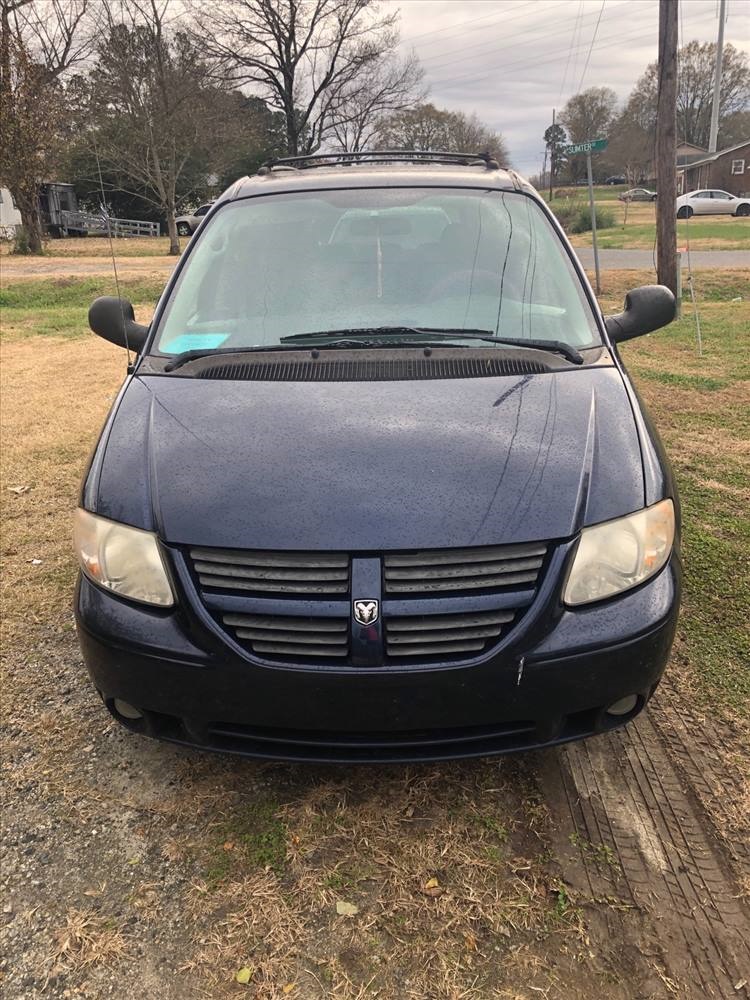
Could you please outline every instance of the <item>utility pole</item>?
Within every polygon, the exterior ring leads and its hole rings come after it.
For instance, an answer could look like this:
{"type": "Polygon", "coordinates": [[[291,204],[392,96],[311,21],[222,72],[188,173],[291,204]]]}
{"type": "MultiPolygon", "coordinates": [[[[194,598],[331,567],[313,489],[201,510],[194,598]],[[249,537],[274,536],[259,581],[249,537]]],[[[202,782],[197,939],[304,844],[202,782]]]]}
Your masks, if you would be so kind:
{"type": "Polygon", "coordinates": [[[726,14],[726,0],[720,0],[719,21],[716,57],[712,108],[708,152],[712,153],[716,152],[719,114],[720,106],[720,95],[722,78],[723,62],[724,25],[726,14]]]}
{"type": "Polygon", "coordinates": [[[676,114],[678,15],[678,0],[659,0],[658,92],[657,98],[656,147],[656,172],[659,197],[656,204],[657,226],[657,281],[666,286],[676,295],[677,291],[676,220],[676,114]]]}
{"type": "MultiPolygon", "coordinates": [[[[556,160],[556,149],[554,143],[550,148],[550,168],[549,191],[549,202],[551,203],[553,196],[553,188],[556,160]]],[[[556,109],[553,108],[552,126],[554,135],[555,118],[556,109]]]]}

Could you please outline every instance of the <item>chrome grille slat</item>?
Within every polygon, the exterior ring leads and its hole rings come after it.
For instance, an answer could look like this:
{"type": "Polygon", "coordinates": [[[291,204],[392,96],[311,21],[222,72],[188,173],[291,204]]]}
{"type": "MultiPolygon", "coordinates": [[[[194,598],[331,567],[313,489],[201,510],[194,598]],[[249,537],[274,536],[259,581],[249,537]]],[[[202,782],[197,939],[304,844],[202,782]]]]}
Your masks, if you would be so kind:
{"type": "Polygon", "coordinates": [[[536,584],[548,547],[540,543],[528,543],[474,548],[385,553],[383,563],[384,594],[447,594],[485,590],[494,591],[522,584],[536,584]]]}
{"type": "Polygon", "coordinates": [[[426,637],[431,643],[435,643],[465,639],[495,637],[500,634],[500,627],[490,626],[474,627],[460,628],[452,627],[440,630],[433,627],[425,637],[425,632],[399,633],[389,629],[388,640],[390,645],[410,644],[424,641],[426,637]]]}
{"type": "Polygon", "coordinates": [[[508,586],[520,583],[532,583],[537,580],[537,571],[503,574],[491,577],[463,577],[458,579],[442,580],[427,580],[394,581],[386,579],[386,592],[391,593],[414,593],[438,591],[456,592],[468,589],[487,589],[508,586]]]}
{"type": "Polygon", "coordinates": [[[432,579],[447,579],[480,576],[489,576],[539,568],[543,561],[542,557],[528,559],[516,559],[503,562],[485,562],[469,566],[465,565],[417,566],[410,568],[386,568],[385,573],[386,580],[432,579]]]}
{"type": "MultiPolygon", "coordinates": [[[[263,567],[241,566],[233,564],[220,564],[218,568],[218,574],[225,576],[252,579],[260,581],[282,582],[298,580],[302,582],[339,582],[348,580],[348,569],[324,570],[296,568],[292,569],[263,567]]],[[[213,574],[217,572],[216,564],[198,560],[194,564],[198,573],[213,574]]]]}
{"type": "Polygon", "coordinates": [[[442,629],[449,627],[467,628],[476,626],[497,625],[497,632],[501,631],[499,626],[513,620],[514,615],[513,611],[504,611],[500,612],[490,612],[486,614],[458,614],[446,615],[440,614],[415,618],[400,618],[394,617],[388,619],[388,631],[394,633],[417,631],[428,631],[434,629],[442,629]]]}
{"type": "Polygon", "coordinates": [[[543,557],[547,548],[545,544],[528,544],[468,549],[437,550],[408,553],[386,553],[385,558],[386,567],[463,563],[476,563],[539,556],[543,557]]]}
{"type": "Polygon", "coordinates": [[[399,657],[406,656],[425,655],[431,657],[441,656],[446,653],[461,652],[475,652],[483,650],[487,644],[482,640],[468,640],[464,642],[446,642],[438,644],[429,644],[400,647],[394,655],[399,657]]]}
{"type": "Polygon", "coordinates": [[[349,588],[350,559],[347,553],[275,552],[252,550],[210,549],[195,547],[190,550],[194,570],[198,575],[200,584],[204,587],[235,591],[252,591],[259,594],[290,595],[330,595],[347,593],[349,588]]]}
{"type": "MultiPolygon", "coordinates": [[[[295,644],[304,645],[339,645],[348,643],[348,638],[346,634],[339,634],[328,632],[317,634],[295,630],[293,640],[295,644]]],[[[236,633],[238,637],[253,640],[253,644],[258,645],[254,640],[288,644],[288,641],[283,639],[283,631],[278,630],[250,629],[238,627],[236,633]]]]}
{"type": "Polygon", "coordinates": [[[282,615],[228,614],[223,615],[222,620],[240,642],[249,646],[252,652],[284,660],[296,657],[347,657],[349,652],[349,624],[347,619],[335,619],[323,617],[297,617],[282,615]]]}
{"type": "Polygon", "coordinates": [[[349,559],[348,554],[323,554],[301,552],[297,553],[232,550],[192,548],[189,553],[194,560],[206,560],[212,563],[250,565],[273,567],[307,567],[311,568],[348,569],[349,559]]]}
{"type": "Polygon", "coordinates": [[[255,642],[253,648],[255,652],[274,654],[287,660],[290,655],[307,657],[312,656],[327,656],[344,657],[348,655],[348,646],[326,646],[312,647],[287,643],[255,642]]]}
{"type": "Polygon", "coordinates": [[[346,632],[348,626],[346,620],[320,618],[308,619],[287,617],[226,614],[222,617],[225,624],[247,628],[278,629],[286,631],[341,632],[346,632]]]}
{"type": "Polygon", "coordinates": [[[320,583],[302,582],[294,582],[284,583],[265,580],[262,587],[257,581],[249,581],[233,577],[199,575],[199,581],[203,586],[233,590],[247,590],[257,592],[293,594],[319,594],[346,593],[348,589],[348,581],[334,586],[320,583]]]}
{"type": "Polygon", "coordinates": [[[502,636],[504,628],[513,621],[515,614],[512,609],[462,614],[438,614],[410,617],[388,617],[385,622],[386,653],[391,659],[421,655],[433,658],[442,658],[448,653],[473,653],[485,650],[502,636]]]}

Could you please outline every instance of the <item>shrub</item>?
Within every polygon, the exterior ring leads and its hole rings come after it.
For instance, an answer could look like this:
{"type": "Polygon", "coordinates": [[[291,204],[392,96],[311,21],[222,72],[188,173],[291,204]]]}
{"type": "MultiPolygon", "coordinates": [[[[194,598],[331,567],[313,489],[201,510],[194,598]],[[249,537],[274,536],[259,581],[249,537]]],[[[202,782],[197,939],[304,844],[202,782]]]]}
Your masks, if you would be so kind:
{"type": "MultiPolygon", "coordinates": [[[[552,206],[555,215],[567,234],[580,234],[591,230],[591,219],[589,205],[583,203],[577,198],[573,198],[552,206]]],[[[611,209],[597,206],[596,214],[598,230],[615,226],[615,216],[611,209]]]]}
{"type": "Polygon", "coordinates": [[[20,255],[27,255],[31,253],[29,242],[28,232],[25,227],[18,225],[15,230],[12,253],[20,255]]]}
{"type": "MultiPolygon", "coordinates": [[[[592,227],[591,222],[591,214],[589,206],[580,206],[571,221],[570,228],[571,233],[578,234],[590,231],[592,227]]],[[[596,213],[597,229],[603,229],[612,227],[616,224],[614,214],[611,209],[606,208],[597,207],[596,213]]]]}

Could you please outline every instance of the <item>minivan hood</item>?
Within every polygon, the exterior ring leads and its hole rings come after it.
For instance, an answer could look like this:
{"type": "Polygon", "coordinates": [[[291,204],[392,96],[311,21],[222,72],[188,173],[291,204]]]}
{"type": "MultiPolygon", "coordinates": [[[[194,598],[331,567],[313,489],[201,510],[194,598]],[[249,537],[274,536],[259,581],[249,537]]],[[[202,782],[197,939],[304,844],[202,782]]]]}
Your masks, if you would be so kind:
{"type": "Polygon", "coordinates": [[[86,502],[103,516],[157,531],[169,543],[241,548],[356,551],[485,545],[570,537],[583,525],[617,517],[644,506],[644,479],[638,433],[621,374],[615,367],[603,366],[531,375],[421,381],[314,383],[245,382],[158,376],[134,377],[125,391],[88,480],[86,502]]]}

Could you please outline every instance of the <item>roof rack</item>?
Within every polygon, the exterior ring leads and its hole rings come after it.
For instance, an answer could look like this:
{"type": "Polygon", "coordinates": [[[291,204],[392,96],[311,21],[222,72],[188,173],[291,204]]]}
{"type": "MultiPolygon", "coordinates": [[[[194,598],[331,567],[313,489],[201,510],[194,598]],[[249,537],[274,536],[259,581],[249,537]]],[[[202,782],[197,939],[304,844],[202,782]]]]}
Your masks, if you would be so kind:
{"type": "Polygon", "coordinates": [[[481,165],[490,170],[500,169],[500,163],[488,152],[460,152],[405,150],[373,150],[375,151],[320,153],[285,157],[268,160],[258,170],[258,174],[266,174],[276,169],[307,169],[324,166],[395,163],[436,163],[473,166],[481,165]]]}

